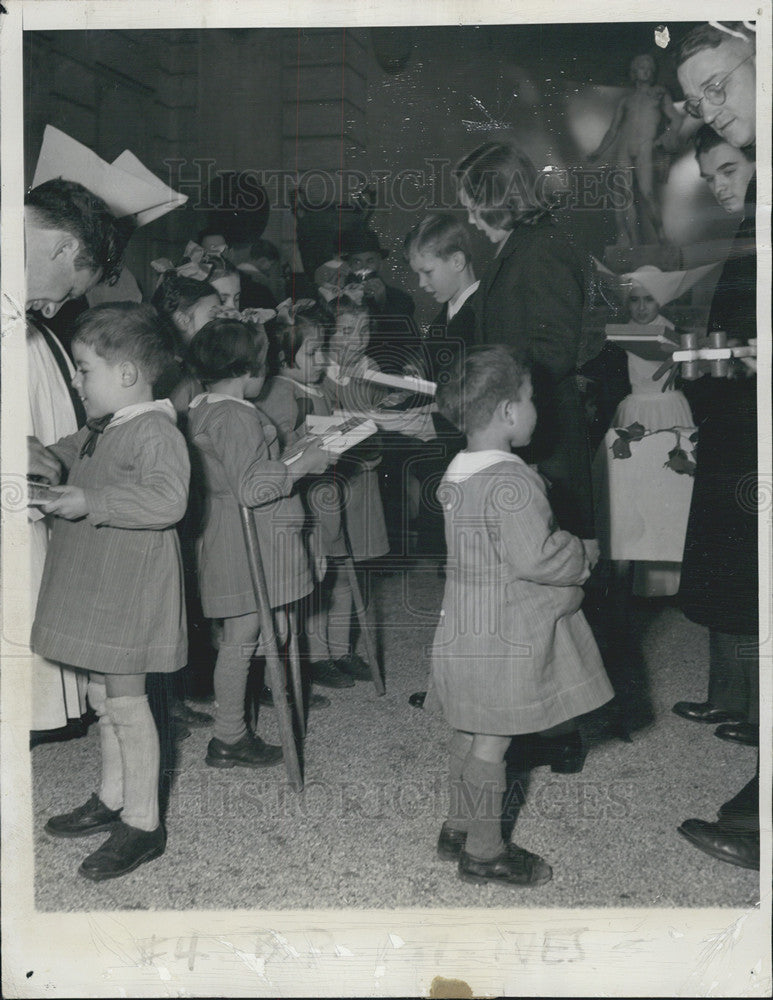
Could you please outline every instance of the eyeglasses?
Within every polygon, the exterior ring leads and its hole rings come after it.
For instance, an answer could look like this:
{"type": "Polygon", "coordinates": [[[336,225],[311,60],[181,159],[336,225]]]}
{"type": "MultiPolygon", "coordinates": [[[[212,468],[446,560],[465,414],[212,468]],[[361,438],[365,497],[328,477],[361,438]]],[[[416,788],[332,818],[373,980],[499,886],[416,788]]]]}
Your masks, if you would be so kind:
{"type": "Polygon", "coordinates": [[[701,105],[705,99],[713,106],[720,106],[724,104],[726,99],[726,93],[724,85],[731,75],[739,68],[751,59],[752,59],[754,54],[752,53],[728,73],[719,81],[715,83],[708,83],[702,92],[703,96],[699,99],[689,99],[684,102],[684,110],[691,116],[697,119],[702,118],[701,105]]]}

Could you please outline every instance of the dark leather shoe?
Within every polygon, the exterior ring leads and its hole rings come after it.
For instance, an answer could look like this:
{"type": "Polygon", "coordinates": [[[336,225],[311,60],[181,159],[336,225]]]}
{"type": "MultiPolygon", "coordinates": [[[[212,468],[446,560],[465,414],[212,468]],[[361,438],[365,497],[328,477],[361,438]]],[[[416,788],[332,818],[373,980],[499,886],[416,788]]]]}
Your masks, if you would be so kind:
{"type": "Polygon", "coordinates": [[[441,829],[437,844],[437,852],[438,856],[441,860],[452,861],[458,861],[467,839],[467,832],[450,827],[448,823],[444,822],[441,829]]]}
{"type": "Polygon", "coordinates": [[[522,763],[528,769],[543,766],[550,766],[553,773],[571,774],[580,773],[583,769],[588,750],[578,730],[565,735],[546,738],[533,734],[519,740],[515,737],[513,744],[514,762],[522,763]],[[519,751],[522,755],[521,760],[516,760],[519,751]]]}
{"type": "Polygon", "coordinates": [[[726,723],[719,726],[716,730],[714,735],[721,739],[742,744],[748,746],[759,747],[759,727],[750,723],[741,723],[726,723]]]}
{"type": "Polygon", "coordinates": [[[330,660],[324,660],[311,663],[311,677],[312,683],[318,685],[336,689],[353,687],[355,684],[354,678],[343,673],[338,669],[334,661],[330,660]]]}
{"type": "Polygon", "coordinates": [[[548,882],[552,877],[552,869],[543,859],[513,844],[507,844],[504,852],[494,859],[488,860],[477,859],[463,850],[459,856],[458,874],[463,881],[475,884],[483,884],[491,882],[516,886],[537,886],[548,882]]]}
{"type": "Polygon", "coordinates": [[[269,767],[280,763],[282,759],[282,748],[278,746],[267,744],[257,735],[248,732],[235,744],[228,744],[214,737],[210,740],[205,761],[207,765],[220,768],[231,768],[235,766],[250,767],[269,767]]]}
{"type": "Polygon", "coordinates": [[[746,869],[759,870],[760,863],[759,848],[759,832],[729,832],[716,823],[712,823],[697,819],[688,819],[678,828],[678,832],[697,848],[714,858],[746,869]]]}
{"type": "Polygon", "coordinates": [[[86,737],[88,730],[87,720],[80,718],[69,720],[65,726],[52,730],[30,731],[30,750],[37,746],[46,743],[61,742],[86,737]]]}
{"type": "Polygon", "coordinates": [[[101,881],[122,876],[134,870],[142,864],[161,856],[165,852],[166,836],[164,828],[160,825],[153,831],[146,831],[135,828],[120,822],[106,842],[92,854],[85,858],[78,870],[81,875],[93,881],[101,881]]]}
{"type": "Polygon", "coordinates": [[[335,667],[345,675],[353,678],[356,680],[372,680],[372,674],[370,666],[359,656],[355,653],[350,653],[345,656],[334,661],[335,667]]]}
{"type": "Polygon", "coordinates": [[[674,713],[687,720],[715,724],[732,722],[737,723],[743,720],[722,709],[716,708],[707,702],[698,703],[682,701],[675,704],[672,709],[674,713]]]}
{"type": "Polygon", "coordinates": [[[410,695],[408,701],[411,706],[419,709],[423,709],[427,694],[426,690],[425,691],[416,692],[410,695]]]}
{"type": "Polygon", "coordinates": [[[70,838],[85,836],[106,831],[112,831],[120,821],[121,810],[111,810],[103,804],[96,794],[92,794],[89,800],[82,806],[75,809],[68,813],[50,818],[43,829],[53,837],[70,838]]]}
{"type": "Polygon", "coordinates": [[[176,700],[173,705],[171,712],[172,716],[181,722],[186,726],[192,728],[205,728],[212,725],[214,721],[214,717],[208,713],[198,711],[192,708],[184,700],[176,700]]]}

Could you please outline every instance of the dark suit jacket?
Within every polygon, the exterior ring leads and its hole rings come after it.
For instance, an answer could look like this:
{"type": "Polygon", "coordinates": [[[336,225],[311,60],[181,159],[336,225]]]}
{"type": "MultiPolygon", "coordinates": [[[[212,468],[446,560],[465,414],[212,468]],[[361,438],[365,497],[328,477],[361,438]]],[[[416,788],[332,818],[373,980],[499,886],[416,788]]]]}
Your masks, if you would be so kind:
{"type": "Polygon", "coordinates": [[[537,429],[531,446],[518,452],[528,463],[535,463],[550,483],[549,497],[561,527],[587,539],[594,536],[591,479],[591,459],[584,413],[576,380],[585,289],[585,258],[563,221],[546,214],[532,224],[520,224],[515,228],[488,269],[475,296],[478,338],[483,344],[505,344],[515,349],[518,358],[531,366],[538,419],[537,429]]]}
{"type": "MultiPolygon", "coordinates": [[[[758,629],[758,590],[757,505],[753,500],[757,473],[757,421],[756,378],[740,367],[737,378],[723,379],[706,376],[684,385],[699,430],[694,487],[685,543],[679,598],[684,613],[693,621],[727,633],[754,634],[758,629]]],[[[707,329],[725,331],[729,337],[745,341],[756,336],[756,253],[727,259],[714,292],[707,329]]],[[[746,195],[747,211],[735,237],[739,241],[755,240],[755,215],[756,185],[753,177],[746,195]]]]}

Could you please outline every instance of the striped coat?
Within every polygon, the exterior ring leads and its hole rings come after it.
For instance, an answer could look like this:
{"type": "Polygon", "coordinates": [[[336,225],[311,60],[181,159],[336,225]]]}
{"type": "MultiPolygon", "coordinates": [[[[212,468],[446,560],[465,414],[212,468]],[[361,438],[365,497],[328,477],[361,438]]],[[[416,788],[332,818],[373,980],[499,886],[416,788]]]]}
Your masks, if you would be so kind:
{"type": "Polygon", "coordinates": [[[148,405],[124,420],[120,411],[102,434],[92,455],[79,459],[80,449],[89,432],[88,427],[60,440],[52,448],[68,472],[68,484],[83,488],[90,513],[76,522],[55,517],[30,641],[36,653],[63,663],[101,673],[173,672],[186,663],[187,641],[183,594],[183,576],[178,536],[174,526],[184,515],[188,496],[189,462],[184,438],[176,428],[173,408],[167,400],[148,405]]]}
{"type": "Polygon", "coordinates": [[[251,580],[239,510],[240,503],[253,508],[271,607],[276,608],[297,601],[313,590],[309,562],[301,535],[306,514],[287,467],[278,458],[279,448],[274,427],[264,427],[253,403],[208,392],[193,399],[189,411],[188,433],[204,478],[205,504],[203,531],[197,543],[199,582],[203,613],[208,618],[233,617],[257,611],[257,605],[251,580]]]}
{"type": "Polygon", "coordinates": [[[444,507],[448,555],[443,606],[432,649],[432,681],[447,720],[455,729],[476,733],[514,735],[540,731],[597,708],[613,696],[596,644],[580,608],[583,596],[581,585],[590,573],[581,540],[567,532],[556,529],[541,477],[514,454],[496,451],[460,452],[450,465],[437,494],[444,507]]]}

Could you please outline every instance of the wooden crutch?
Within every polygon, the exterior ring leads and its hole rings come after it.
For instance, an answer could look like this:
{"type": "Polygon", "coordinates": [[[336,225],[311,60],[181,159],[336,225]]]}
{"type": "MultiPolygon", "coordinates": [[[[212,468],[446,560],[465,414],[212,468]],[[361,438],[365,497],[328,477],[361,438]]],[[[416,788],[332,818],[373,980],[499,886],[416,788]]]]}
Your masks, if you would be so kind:
{"type": "Polygon", "coordinates": [[[278,720],[286,772],[291,786],[299,793],[303,787],[303,779],[298,755],[290,710],[287,702],[285,672],[279,658],[274,626],[256,527],[251,509],[240,504],[240,511],[250,572],[261,621],[261,644],[265,657],[278,720]]]}
{"type": "Polygon", "coordinates": [[[297,718],[301,737],[306,738],[306,726],[298,636],[299,632],[296,609],[289,605],[286,610],[288,626],[288,644],[291,674],[297,718]]]}
{"type": "Polygon", "coordinates": [[[342,525],[347,553],[343,560],[352,592],[354,605],[361,631],[365,640],[368,657],[368,663],[377,695],[385,695],[385,688],[377,661],[376,646],[370,625],[367,619],[365,605],[356,572],[349,537],[345,525],[342,525]]]}

